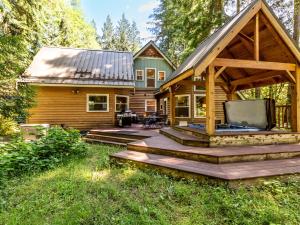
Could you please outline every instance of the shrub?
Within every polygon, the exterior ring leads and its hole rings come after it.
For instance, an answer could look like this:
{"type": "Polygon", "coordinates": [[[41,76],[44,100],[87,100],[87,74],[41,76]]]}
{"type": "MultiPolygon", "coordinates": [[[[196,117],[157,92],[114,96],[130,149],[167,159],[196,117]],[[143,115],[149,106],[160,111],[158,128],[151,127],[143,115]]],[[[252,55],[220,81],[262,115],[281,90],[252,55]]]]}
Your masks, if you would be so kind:
{"type": "Polygon", "coordinates": [[[23,139],[19,138],[15,140],[11,143],[4,146],[0,152],[0,179],[5,177],[7,178],[19,174],[27,172],[39,171],[45,169],[52,168],[59,163],[66,161],[70,156],[76,156],[81,155],[85,153],[86,148],[85,144],[81,141],[80,134],[77,130],[69,129],[71,130],[64,130],[61,128],[50,128],[47,135],[36,141],[32,142],[25,142],[23,139]]]}
{"type": "Polygon", "coordinates": [[[11,136],[13,135],[19,130],[18,127],[17,123],[12,119],[6,118],[0,115],[0,136],[11,136]]]}

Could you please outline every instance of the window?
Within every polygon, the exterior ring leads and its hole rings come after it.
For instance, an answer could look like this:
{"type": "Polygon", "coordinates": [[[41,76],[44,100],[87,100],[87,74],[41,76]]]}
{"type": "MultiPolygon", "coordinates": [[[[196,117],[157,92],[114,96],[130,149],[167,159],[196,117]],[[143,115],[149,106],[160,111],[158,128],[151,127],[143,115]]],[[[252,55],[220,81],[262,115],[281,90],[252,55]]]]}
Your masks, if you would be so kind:
{"type": "MultiPolygon", "coordinates": [[[[205,85],[194,85],[194,89],[195,91],[199,91],[200,93],[200,91],[205,92],[206,88],[205,89],[205,85]]],[[[205,82],[205,77],[203,74],[202,76],[198,76],[194,77],[194,81],[200,81],[205,82]]]]}
{"type": "Polygon", "coordinates": [[[115,100],[115,111],[118,112],[123,112],[129,109],[129,98],[128,96],[116,95],[115,100]]]}
{"type": "Polygon", "coordinates": [[[206,117],[206,98],[205,94],[198,94],[194,95],[194,117],[197,118],[201,118],[206,117]]]}
{"type": "Polygon", "coordinates": [[[188,95],[176,95],[175,98],[175,115],[177,118],[181,117],[186,118],[190,117],[190,96],[188,95]]]}
{"type": "Polygon", "coordinates": [[[155,88],[155,78],[156,70],[152,68],[147,68],[146,71],[146,77],[147,81],[146,85],[148,85],[145,87],[151,88],[155,88]]]}
{"type": "Polygon", "coordinates": [[[154,99],[148,99],[146,100],[145,101],[145,111],[148,112],[156,112],[156,100],[154,99]]]}
{"type": "Polygon", "coordinates": [[[165,79],[165,71],[159,71],[158,74],[158,80],[160,81],[164,81],[165,79]]]}
{"type": "Polygon", "coordinates": [[[139,81],[143,81],[144,79],[144,71],[142,70],[136,70],[136,80],[139,81]]]}
{"type": "Polygon", "coordinates": [[[87,97],[87,112],[109,112],[109,95],[103,94],[88,94],[87,97]]]}

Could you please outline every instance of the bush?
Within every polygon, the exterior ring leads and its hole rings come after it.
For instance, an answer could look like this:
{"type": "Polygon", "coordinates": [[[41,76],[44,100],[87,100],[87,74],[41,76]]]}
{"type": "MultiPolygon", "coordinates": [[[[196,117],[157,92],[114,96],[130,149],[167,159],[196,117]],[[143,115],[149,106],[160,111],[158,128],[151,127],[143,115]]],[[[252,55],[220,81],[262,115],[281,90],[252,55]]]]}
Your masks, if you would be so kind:
{"type": "Polygon", "coordinates": [[[15,134],[19,130],[18,127],[17,123],[13,120],[8,118],[6,118],[0,115],[0,136],[11,136],[15,134]]]}
{"type": "Polygon", "coordinates": [[[23,139],[19,138],[15,140],[11,143],[4,146],[0,151],[0,179],[7,178],[20,174],[28,172],[32,172],[52,168],[58,164],[67,160],[71,156],[84,155],[86,148],[85,144],[81,141],[80,134],[77,130],[69,129],[71,130],[64,130],[61,128],[50,128],[47,135],[36,141],[32,142],[25,142],[23,139]]]}

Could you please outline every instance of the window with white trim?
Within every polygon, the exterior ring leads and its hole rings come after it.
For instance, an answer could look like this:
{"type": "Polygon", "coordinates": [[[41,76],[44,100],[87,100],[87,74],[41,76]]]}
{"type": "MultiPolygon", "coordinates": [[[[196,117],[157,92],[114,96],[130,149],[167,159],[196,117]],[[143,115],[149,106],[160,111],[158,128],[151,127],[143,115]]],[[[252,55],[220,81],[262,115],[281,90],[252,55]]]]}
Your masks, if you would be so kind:
{"type": "Polygon", "coordinates": [[[160,81],[164,81],[165,79],[165,71],[159,71],[158,74],[158,80],[160,81]]]}
{"type": "Polygon", "coordinates": [[[129,109],[129,96],[117,95],[116,94],[115,101],[115,111],[118,112],[123,112],[129,109]]]}
{"type": "Polygon", "coordinates": [[[139,81],[143,81],[144,79],[144,70],[136,70],[136,80],[139,81]]]}
{"type": "Polygon", "coordinates": [[[194,97],[194,117],[197,118],[201,118],[206,117],[206,95],[204,94],[195,94],[194,97]]]}
{"type": "MultiPolygon", "coordinates": [[[[205,85],[194,85],[194,91],[205,92],[206,90],[206,89],[205,85]]],[[[205,82],[205,76],[203,75],[199,76],[195,76],[194,78],[194,81],[200,81],[205,82]]]]}
{"type": "Polygon", "coordinates": [[[156,99],[146,99],[145,102],[145,112],[156,112],[156,103],[157,105],[156,99]]]}
{"type": "Polygon", "coordinates": [[[109,95],[107,94],[88,94],[87,97],[87,111],[90,112],[109,112],[109,95]]]}
{"type": "Polygon", "coordinates": [[[156,69],[154,68],[146,68],[146,87],[149,88],[155,88],[156,84],[155,86],[156,69]]]}
{"type": "Polygon", "coordinates": [[[176,95],[175,98],[175,117],[180,118],[189,118],[190,116],[190,95],[176,95]]]}

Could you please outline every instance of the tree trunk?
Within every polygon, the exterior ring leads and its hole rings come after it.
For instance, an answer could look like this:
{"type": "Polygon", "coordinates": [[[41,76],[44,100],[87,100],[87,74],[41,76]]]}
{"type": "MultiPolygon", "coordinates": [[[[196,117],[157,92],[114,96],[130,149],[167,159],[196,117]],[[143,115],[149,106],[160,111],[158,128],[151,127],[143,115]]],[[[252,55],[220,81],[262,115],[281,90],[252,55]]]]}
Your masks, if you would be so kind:
{"type": "Polygon", "coordinates": [[[241,1],[240,0],[236,0],[236,9],[237,13],[239,13],[241,9],[241,1]]]}
{"type": "Polygon", "coordinates": [[[298,45],[299,45],[300,31],[300,0],[294,0],[294,30],[293,37],[295,41],[297,44],[298,45]]]}

